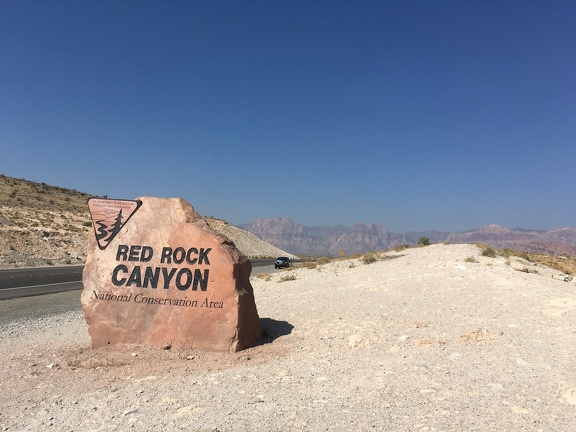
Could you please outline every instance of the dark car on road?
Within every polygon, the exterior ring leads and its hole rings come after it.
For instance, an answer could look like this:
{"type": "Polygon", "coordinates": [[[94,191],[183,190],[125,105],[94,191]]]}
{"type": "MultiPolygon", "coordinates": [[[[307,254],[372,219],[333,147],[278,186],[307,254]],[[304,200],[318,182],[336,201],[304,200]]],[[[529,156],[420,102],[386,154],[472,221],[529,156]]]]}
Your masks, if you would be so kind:
{"type": "Polygon", "coordinates": [[[287,257],[278,257],[275,262],[275,267],[276,269],[284,267],[289,267],[290,265],[290,259],[287,257]]]}

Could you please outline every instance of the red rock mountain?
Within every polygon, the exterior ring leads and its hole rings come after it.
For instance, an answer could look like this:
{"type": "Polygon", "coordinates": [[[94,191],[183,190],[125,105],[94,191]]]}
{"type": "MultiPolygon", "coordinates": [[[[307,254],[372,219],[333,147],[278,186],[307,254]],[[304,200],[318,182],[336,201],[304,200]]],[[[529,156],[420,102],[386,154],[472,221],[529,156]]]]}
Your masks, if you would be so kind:
{"type": "Polygon", "coordinates": [[[454,243],[485,243],[497,248],[511,247],[519,251],[568,255],[576,255],[576,228],[562,228],[549,231],[508,228],[493,224],[483,226],[475,230],[454,233],[434,231],[398,233],[391,233],[385,227],[375,224],[357,224],[352,227],[347,227],[342,225],[309,227],[296,224],[288,217],[258,219],[250,224],[244,224],[239,226],[254,234],[261,239],[291,253],[298,255],[338,255],[341,251],[348,255],[374,250],[392,248],[402,244],[416,244],[419,238],[426,237],[433,243],[449,242],[454,243]]]}

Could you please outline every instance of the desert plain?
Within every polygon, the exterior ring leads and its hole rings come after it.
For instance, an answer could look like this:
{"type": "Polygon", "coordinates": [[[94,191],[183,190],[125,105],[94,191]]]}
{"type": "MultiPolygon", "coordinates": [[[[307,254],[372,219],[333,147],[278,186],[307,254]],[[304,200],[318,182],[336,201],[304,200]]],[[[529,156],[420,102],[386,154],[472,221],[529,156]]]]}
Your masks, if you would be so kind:
{"type": "MultiPolygon", "coordinates": [[[[576,424],[576,283],[563,281],[558,271],[514,257],[484,257],[476,245],[436,245],[376,254],[376,261],[367,263],[360,257],[251,276],[264,337],[258,345],[234,354],[165,350],[140,346],[118,346],[93,350],[79,302],[80,292],[50,295],[48,302],[78,301],[77,310],[36,318],[2,320],[0,326],[0,431],[177,431],[518,431],[573,431],[576,424]]],[[[11,310],[22,298],[0,302],[1,313],[11,310]]]]}

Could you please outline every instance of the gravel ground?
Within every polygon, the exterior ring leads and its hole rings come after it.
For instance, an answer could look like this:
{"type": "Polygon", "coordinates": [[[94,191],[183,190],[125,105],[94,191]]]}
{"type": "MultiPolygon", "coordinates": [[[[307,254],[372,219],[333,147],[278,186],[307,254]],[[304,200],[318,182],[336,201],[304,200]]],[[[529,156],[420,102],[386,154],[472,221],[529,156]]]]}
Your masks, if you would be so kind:
{"type": "MultiPolygon", "coordinates": [[[[555,271],[516,259],[481,257],[477,247],[469,245],[437,245],[388,254],[382,260],[366,265],[360,260],[342,260],[310,269],[291,269],[252,279],[265,337],[260,345],[235,354],[166,351],[138,346],[92,350],[82,314],[78,309],[47,316],[0,321],[0,372],[2,381],[0,431],[159,431],[362,431],[366,430],[415,431],[572,431],[576,422],[576,284],[555,279],[555,271]]],[[[12,299],[0,303],[10,309],[12,299]]]]}

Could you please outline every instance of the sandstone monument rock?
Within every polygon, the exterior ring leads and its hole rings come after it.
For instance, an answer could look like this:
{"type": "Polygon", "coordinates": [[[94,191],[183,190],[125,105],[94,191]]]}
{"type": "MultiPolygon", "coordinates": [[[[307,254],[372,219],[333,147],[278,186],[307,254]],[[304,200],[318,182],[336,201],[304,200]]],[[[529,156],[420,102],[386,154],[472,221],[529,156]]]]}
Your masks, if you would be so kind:
{"type": "Polygon", "coordinates": [[[95,231],[89,234],[87,257],[83,278],[84,288],[81,299],[93,346],[97,348],[112,344],[140,344],[177,349],[195,349],[209,351],[237,351],[245,348],[260,338],[259,320],[252,287],[250,283],[251,263],[227,238],[210,229],[203,218],[185,200],[144,197],[134,201],[91,199],[89,205],[95,231]]]}

